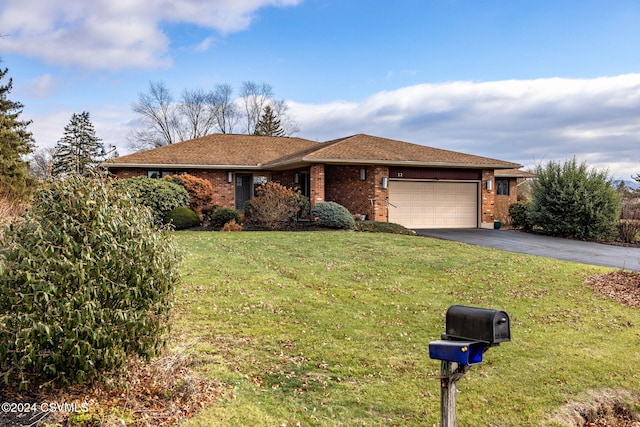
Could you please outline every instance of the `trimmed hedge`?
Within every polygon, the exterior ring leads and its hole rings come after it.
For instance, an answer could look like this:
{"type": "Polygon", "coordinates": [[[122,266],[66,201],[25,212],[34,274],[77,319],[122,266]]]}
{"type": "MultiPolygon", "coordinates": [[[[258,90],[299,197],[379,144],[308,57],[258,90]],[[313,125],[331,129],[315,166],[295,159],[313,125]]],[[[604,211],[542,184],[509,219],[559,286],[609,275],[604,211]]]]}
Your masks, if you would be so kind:
{"type": "Polygon", "coordinates": [[[172,225],[175,230],[182,230],[200,225],[200,219],[197,213],[192,209],[188,207],[177,207],[168,213],[165,218],[165,223],[172,225]]]}
{"type": "Polygon", "coordinates": [[[152,211],[158,224],[162,224],[167,214],[175,208],[190,205],[190,200],[186,189],[180,185],[164,179],[150,178],[140,176],[126,179],[116,180],[114,186],[129,193],[143,205],[149,207],[152,211]]]}
{"type": "Polygon", "coordinates": [[[168,324],[174,289],[179,280],[177,249],[168,233],[157,228],[150,210],[106,182],[78,177],[53,182],[36,193],[32,205],[23,219],[0,233],[0,375],[5,383],[18,381],[22,389],[51,380],[64,385],[90,381],[126,364],[131,354],[149,358],[160,350],[168,324]]]}
{"type": "Polygon", "coordinates": [[[317,218],[318,224],[323,227],[341,229],[353,229],[355,226],[355,220],[349,211],[343,206],[334,202],[318,202],[311,211],[313,217],[317,218]]]}

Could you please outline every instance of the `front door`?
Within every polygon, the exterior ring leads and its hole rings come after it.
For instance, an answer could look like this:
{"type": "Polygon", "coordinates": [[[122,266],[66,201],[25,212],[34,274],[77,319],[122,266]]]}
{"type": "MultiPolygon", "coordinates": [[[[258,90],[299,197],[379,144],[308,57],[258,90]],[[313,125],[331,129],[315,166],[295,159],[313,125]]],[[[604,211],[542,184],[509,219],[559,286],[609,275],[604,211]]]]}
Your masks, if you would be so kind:
{"type": "Polygon", "coordinates": [[[245,175],[235,174],[235,206],[236,210],[243,211],[244,205],[247,201],[251,199],[252,195],[253,175],[245,175]]]}

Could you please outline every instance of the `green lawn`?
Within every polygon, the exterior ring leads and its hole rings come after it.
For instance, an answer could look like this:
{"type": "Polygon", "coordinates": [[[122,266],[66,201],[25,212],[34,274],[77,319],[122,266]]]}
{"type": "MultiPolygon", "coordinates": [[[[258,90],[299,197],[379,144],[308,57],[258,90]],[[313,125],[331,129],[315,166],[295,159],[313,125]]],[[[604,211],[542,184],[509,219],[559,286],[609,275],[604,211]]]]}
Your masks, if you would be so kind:
{"type": "Polygon", "coordinates": [[[546,426],[549,414],[588,390],[610,388],[640,390],[639,311],[619,305],[593,292],[584,277],[606,269],[412,236],[343,232],[259,233],[176,232],[176,237],[185,252],[182,287],[178,288],[173,343],[177,346],[186,344],[199,372],[228,384],[226,396],[183,425],[188,426],[427,426],[439,424],[439,362],[428,358],[428,343],[444,332],[445,310],[454,303],[504,309],[511,317],[512,341],[488,350],[483,363],[472,368],[458,384],[458,422],[460,426],[546,426]]]}

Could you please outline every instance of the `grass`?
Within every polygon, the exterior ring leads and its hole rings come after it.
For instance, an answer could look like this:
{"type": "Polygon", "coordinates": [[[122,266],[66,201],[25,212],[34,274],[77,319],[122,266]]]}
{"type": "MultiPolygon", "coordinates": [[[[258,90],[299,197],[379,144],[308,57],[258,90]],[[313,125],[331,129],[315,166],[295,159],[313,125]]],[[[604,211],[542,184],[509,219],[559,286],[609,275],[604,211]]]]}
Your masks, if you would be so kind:
{"type": "Polygon", "coordinates": [[[473,367],[458,384],[458,423],[462,426],[549,426],[549,415],[566,403],[591,390],[610,389],[640,390],[640,377],[634,368],[640,364],[639,339],[640,312],[596,295],[583,278],[606,269],[413,236],[340,232],[226,233],[182,232],[175,235],[185,250],[184,285],[179,289],[173,333],[177,344],[189,344],[199,372],[229,385],[224,397],[181,426],[218,426],[429,426],[439,424],[439,362],[428,358],[428,343],[444,333],[445,311],[453,303],[504,309],[510,314],[512,340],[488,351],[482,364],[473,367]]]}

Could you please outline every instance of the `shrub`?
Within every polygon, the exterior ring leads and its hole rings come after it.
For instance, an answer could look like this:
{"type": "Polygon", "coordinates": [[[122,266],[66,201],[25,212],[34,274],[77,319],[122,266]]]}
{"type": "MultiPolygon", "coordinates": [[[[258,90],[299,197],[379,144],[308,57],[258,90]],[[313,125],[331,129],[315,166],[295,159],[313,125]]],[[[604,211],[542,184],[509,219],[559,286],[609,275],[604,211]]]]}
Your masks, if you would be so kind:
{"type": "Polygon", "coordinates": [[[626,200],[622,202],[621,209],[621,215],[618,224],[618,232],[621,240],[626,243],[634,243],[636,240],[640,231],[640,203],[626,200]]]}
{"type": "Polygon", "coordinates": [[[398,234],[409,235],[415,235],[416,233],[412,230],[410,230],[401,225],[394,223],[383,222],[364,220],[355,221],[355,230],[361,232],[384,233],[398,234]]]}
{"type": "Polygon", "coordinates": [[[321,202],[316,204],[312,210],[312,215],[317,218],[318,224],[324,227],[342,229],[353,229],[355,225],[355,221],[349,211],[343,206],[334,202],[321,202]]]}
{"type": "Polygon", "coordinates": [[[51,380],[62,384],[80,383],[91,380],[123,366],[132,354],[148,358],[156,354],[162,345],[163,334],[167,329],[174,288],[178,281],[176,248],[169,234],[156,228],[151,211],[105,182],[74,177],[55,182],[37,192],[32,205],[22,221],[7,228],[0,240],[0,373],[5,383],[17,380],[24,389],[30,384],[51,380]]]}
{"type": "Polygon", "coordinates": [[[128,192],[138,201],[151,209],[158,224],[162,223],[167,213],[177,207],[185,206],[189,206],[190,202],[188,194],[184,187],[169,181],[161,179],[142,177],[135,177],[116,181],[114,185],[118,188],[128,192]]]}
{"type": "Polygon", "coordinates": [[[213,198],[213,187],[210,181],[190,175],[187,174],[183,175],[174,175],[165,177],[164,179],[182,186],[187,192],[189,196],[189,207],[195,211],[199,215],[203,215],[203,211],[209,206],[211,205],[213,198]]]}
{"type": "Polygon", "coordinates": [[[197,213],[193,209],[186,207],[177,207],[168,213],[165,218],[165,222],[172,225],[175,230],[182,230],[200,225],[200,219],[197,213]]]}
{"type": "Polygon", "coordinates": [[[225,232],[229,232],[242,231],[243,229],[242,225],[238,224],[234,219],[232,219],[226,223],[222,228],[221,231],[225,232]]]}
{"type": "Polygon", "coordinates": [[[585,163],[578,164],[575,158],[562,164],[550,162],[545,167],[539,166],[536,171],[537,177],[533,185],[533,197],[530,214],[531,223],[533,227],[538,227],[547,234],[566,237],[572,237],[585,240],[601,240],[610,238],[615,234],[619,211],[620,198],[613,187],[607,171],[600,171],[589,169],[585,163]]]}
{"type": "Polygon", "coordinates": [[[245,214],[249,222],[272,230],[285,228],[287,224],[292,223],[297,218],[304,206],[308,206],[308,202],[305,204],[306,197],[302,196],[299,190],[292,189],[275,182],[267,182],[256,189],[255,197],[249,203],[245,205],[245,214]]]}
{"type": "Polygon", "coordinates": [[[235,209],[228,207],[223,207],[216,208],[212,215],[211,220],[211,225],[215,228],[221,228],[227,223],[233,219],[236,223],[241,223],[240,215],[235,209]]]}
{"type": "Polygon", "coordinates": [[[510,224],[513,228],[522,230],[527,231],[532,231],[531,223],[529,218],[529,214],[531,206],[531,201],[520,201],[510,204],[508,209],[509,215],[510,224]]]}

